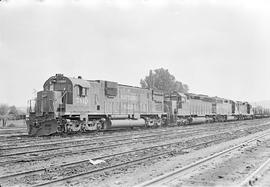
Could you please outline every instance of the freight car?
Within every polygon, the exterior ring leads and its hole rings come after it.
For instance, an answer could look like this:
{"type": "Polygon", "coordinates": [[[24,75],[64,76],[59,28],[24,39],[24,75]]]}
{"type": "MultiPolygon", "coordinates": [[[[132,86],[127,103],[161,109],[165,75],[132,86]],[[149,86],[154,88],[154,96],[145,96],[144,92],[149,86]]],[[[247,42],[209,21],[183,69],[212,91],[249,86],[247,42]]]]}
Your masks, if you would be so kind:
{"type": "Polygon", "coordinates": [[[166,122],[166,115],[163,108],[164,96],[162,92],[150,89],[146,89],[125,85],[119,84],[115,82],[98,80],[86,80],[81,77],[75,78],[67,77],[62,74],[57,74],[51,77],[44,83],[43,90],[37,93],[37,97],[35,105],[35,110],[30,112],[29,118],[27,120],[28,134],[37,136],[44,135],[48,135],[60,132],[94,131],[98,130],[125,127],[148,126],[160,126],[166,122]]]}
{"type": "Polygon", "coordinates": [[[253,116],[255,118],[261,118],[270,117],[270,109],[268,108],[266,108],[261,106],[257,106],[252,108],[253,116]]]}

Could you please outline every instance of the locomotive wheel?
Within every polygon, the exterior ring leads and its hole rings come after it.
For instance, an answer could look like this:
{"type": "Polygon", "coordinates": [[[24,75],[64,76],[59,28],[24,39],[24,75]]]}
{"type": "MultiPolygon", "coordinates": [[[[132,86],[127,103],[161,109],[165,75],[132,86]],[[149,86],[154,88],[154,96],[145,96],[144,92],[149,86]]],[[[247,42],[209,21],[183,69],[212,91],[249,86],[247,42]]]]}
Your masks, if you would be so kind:
{"type": "Polygon", "coordinates": [[[162,125],[162,123],[160,119],[157,119],[156,123],[157,127],[161,127],[162,125]]]}
{"type": "Polygon", "coordinates": [[[102,128],[103,126],[101,122],[97,122],[97,131],[102,130],[102,128]]]}
{"type": "Polygon", "coordinates": [[[148,126],[151,127],[153,127],[155,125],[154,121],[150,119],[148,122],[148,126]]]}

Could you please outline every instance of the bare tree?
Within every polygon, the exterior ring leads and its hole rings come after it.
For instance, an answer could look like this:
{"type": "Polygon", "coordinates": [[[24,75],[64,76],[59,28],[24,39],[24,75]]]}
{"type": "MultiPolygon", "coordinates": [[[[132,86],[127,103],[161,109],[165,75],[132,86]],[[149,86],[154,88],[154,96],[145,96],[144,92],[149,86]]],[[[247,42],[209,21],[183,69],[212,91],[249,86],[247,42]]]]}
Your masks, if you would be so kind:
{"type": "Polygon", "coordinates": [[[0,107],[0,119],[2,122],[3,127],[7,126],[6,125],[7,120],[9,116],[10,108],[9,109],[8,105],[4,104],[1,104],[0,107]]]}

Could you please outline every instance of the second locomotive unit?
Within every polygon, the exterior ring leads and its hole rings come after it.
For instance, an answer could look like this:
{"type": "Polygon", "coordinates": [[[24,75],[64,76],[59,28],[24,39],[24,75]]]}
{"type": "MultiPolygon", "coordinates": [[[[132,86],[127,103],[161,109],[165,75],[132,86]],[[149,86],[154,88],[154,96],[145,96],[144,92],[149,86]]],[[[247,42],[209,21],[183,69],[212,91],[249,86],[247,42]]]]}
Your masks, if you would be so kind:
{"type": "Polygon", "coordinates": [[[165,105],[167,110],[166,113],[171,116],[168,117],[179,125],[195,123],[214,122],[218,122],[234,120],[253,119],[253,111],[251,110],[252,106],[246,102],[235,101],[217,97],[210,97],[206,95],[198,94],[173,92],[169,94],[165,94],[165,105]]]}

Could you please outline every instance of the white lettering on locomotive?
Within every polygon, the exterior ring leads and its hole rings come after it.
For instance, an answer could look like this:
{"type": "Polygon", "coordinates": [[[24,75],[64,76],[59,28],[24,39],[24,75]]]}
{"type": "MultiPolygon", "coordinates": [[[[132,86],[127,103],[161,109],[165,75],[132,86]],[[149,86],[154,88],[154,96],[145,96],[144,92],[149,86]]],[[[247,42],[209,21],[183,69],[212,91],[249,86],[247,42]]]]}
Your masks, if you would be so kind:
{"type": "Polygon", "coordinates": [[[88,98],[86,97],[77,97],[76,100],[77,105],[78,104],[82,104],[87,105],[88,103],[88,98]]]}

